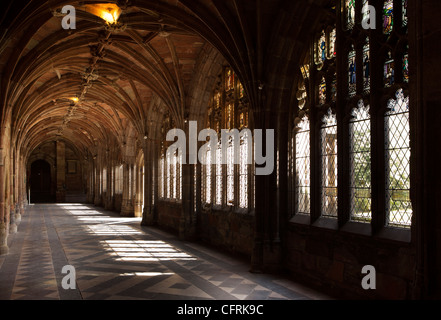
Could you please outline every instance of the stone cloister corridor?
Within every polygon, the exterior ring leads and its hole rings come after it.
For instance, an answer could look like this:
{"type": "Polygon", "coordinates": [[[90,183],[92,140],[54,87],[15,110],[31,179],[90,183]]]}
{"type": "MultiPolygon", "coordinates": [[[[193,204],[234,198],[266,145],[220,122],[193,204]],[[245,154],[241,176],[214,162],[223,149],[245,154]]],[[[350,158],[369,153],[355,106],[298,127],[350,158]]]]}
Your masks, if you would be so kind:
{"type": "Polygon", "coordinates": [[[257,300],[441,300],[441,136],[441,90],[439,85],[441,41],[440,0],[1,0],[0,9],[0,300],[257,300]],[[75,267],[76,289],[62,289],[65,265],[75,267]]]}
{"type": "Polygon", "coordinates": [[[163,231],[140,226],[140,218],[122,218],[113,212],[78,203],[76,204],[38,204],[30,206],[20,225],[19,230],[11,239],[10,255],[0,257],[0,299],[5,300],[135,300],[139,299],[158,300],[265,300],[269,299],[280,300],[331,299],[327,296],[319,293],[281,277],[248,273],[249,266],[241,260],[212,250],[202,245],[179,241],[175,236],[163,231]],[[65,290],[62,286],[62,279],[66,274],[61,272],[64,265],[71,265],[75,267],[76,275],[76,290],[65,290]]]}

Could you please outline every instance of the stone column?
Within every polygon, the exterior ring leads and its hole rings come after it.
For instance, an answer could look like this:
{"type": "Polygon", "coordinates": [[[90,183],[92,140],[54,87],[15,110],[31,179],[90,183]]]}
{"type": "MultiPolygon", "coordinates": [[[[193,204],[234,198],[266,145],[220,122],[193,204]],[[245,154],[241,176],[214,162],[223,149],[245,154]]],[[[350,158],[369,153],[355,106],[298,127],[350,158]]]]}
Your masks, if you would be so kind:
{"type": "Polygon", "coordinates": [[[144,201],[143,218],[141,224],[147,226],[156,224],[156,218],[154,212],[154,208],[153,189],[156,184],[157,179],[154,175],[155,170],[154,169],[157,160],[156,157],[157,152],[155,143],[151,140],[146,140],[143,147],[144,155],[144,201]]]}
{"type": "Polygon", "coordinates": [[[97,158],[95,158],[94,161],[94,170],[93,174],[94,180],[94,205],[96,206],[100,206],[102,203],[101,190],[100,189],[101,184],[100,173],[101,167],[97,158]]]}
{"type": "Polygon", "coordinates": [[[190,143],[197,141],[197,132],[195,136],[190,136],[189,123],[188,121],[185,125],[186,138],[186,146],[187,154],[186,158],[182,158],[181,169],[182,178],[181,195],[181,216],[179,230],[179,238],[182,240],[193,240],[196,236],[196,220],[193,213],[193,208],[192,204],[193,198],[194,165],[189,163],[191,158],[195,156],[197,159],[197,150],[191,150],[190,143]],[[190,152],[196,152],[195,155],[190,152]]]}
{"type": "Polygon", "coordinates": [[[9,194],[10,204],[9,208],[10,220],[10,234],[15,234],[17,231],[17,224],[15,214],[15,204],[16,206],[15,199],[16,201],[15,195],[15,191],[14,184],[15,176],[14,171],[15,173],[14,166],[15,162],[14,159],[14,155],[13,157],[14,152],[11,150],[9,167],[10,165],[10,181],[9,186],[5,186],[10,189],[9,190],[9,194]]]}
{"type": "Polygon", "coordinates": [[[113,183],[112,178],[112,166],[110,158],[110,156],[107,151],[106,154],[106,165],[105,163],[106,169],[106,191],[104,203],[104,208],[107,210],[113,210],[112,193],[112,187],[113,183]]]}
{"type": "Polygon", "coordinates": [[[0,151],[0,255],[7,254],[9,250],[7,243],[9,218],[5,214],[5,176],[5,167],[4,160],[5,160],[3,148],[1,148],[0,151]]]}
{"type": "Polygon", "coordinates": [[[134,217],[133,191],[133,175],[134,167],[132,157],[125,162],[123,169],[123,195],[121,212],[121,216],[128,217],[134,217]]]}
{"type": "Polygon", "coordinates": [[[61,203],[65,202],[65,182],[66,172],[65,149],[65,143],[61,141],[57,141],[56,146],[57,168],[57,182],[56,197],[56,202],[61,203]]]}
{"type": "Polygon", "coordinates": [[[20,158],[20,164],[19,169],[20,167],[19,174],[19,185],[20,191],[19,189],[20,199],[20,212],[21,216],[25,213],[25,209],[28,204],[27,193],[26,189],[27,185],[26,180],[27,178],[26,167],[22,158],[21,156],[20,158]]]}
{"type": "Polygon", "coordinates": [[[88,161],[86,161],[84,167],[87,172],[86,176],[87,178],[87,195],[86,202],[89,203],[93,203],[93,197],[94,193],[93,192],[94,188],[93,179],[93,166],[92,162],[88,161]]]}
{"type": "Polygon", "coordinates": [[[417,263],[413,288],[413,299],[439,299],[441,295],[441,217],[439,213],[441,206],[441,186],[440,182],[441,172],[441,150],[438,145],[441,138],[440,124],[441,120],[441,93],[439,89],[439,76],[441,72],[441,65],[439,61],[439,53],[441,49],[441,31],[439,27],[439,13],[441,9],[441,2],[436,0],[423,0],[419,1],[409,1],[409,58],[410,80],[409,84],[410,104],[411,146],[412,151],[411,166],[411,195],[413,211],[412,222],[412,241],[415,245],[417,263]]]}
{"type": "MultiPolygon", "coordinates": [[[[251,272],[278,272],[281,265],[282,249],[280,235],[280,224],[284,222],[279,216],[287,211],[282,212],[280,205],[280,198],[277,174],[277,152],[278,142],[282,143],[285,140],[278,141],[279,137],[277,125],[278,113],[274,110],[266,110],[262,107],[259,111],[254,111],[254,129],[263,129],[262,136],[262,145],[263,155],[274,157],[274,171],[269,175],[255,175],[255,230],[254,243],[251,261],[251,272]],[[274,129],[274,141],[270,141],[274,146],[274,154],[269,155],[266,149],[267,134],[266,129],[274,129]]],[[[264,168],[266,164],[260,166],[256,164],[256,170],[260,167],[264,168]]],[[[283,179],[283,184],[286,189],[286,184],[283,179]]],[[[280,157],[286,156],[281,153],[280,157]]]]}
{"type": "Polygon", "coordinates": [[[21,190],[20,185],[21,187],[20,180],[20,169],[19,171],[20,165],[19,156],[16,154],[14,161],[14,191],[15,211],[15,219],[18,227],[21,221],[21,213],[20,208],[22,203],[21,200],[21,190]]]}
{"type": "Polygon", "coordinates": [[[143,179],[144,173],[143,166],[138,166],[136,167],[135,178],[136,182],[135,195],[135,216],[140,217],[142,216],[142,208],[144,192],[143,179]]]}
{"type": "Polygon", "coordinates": [[[108,160],[107,175],[108,175],[107,182],[107,202],[108,202],[107,206],[108,210],[114,210],[114,186],[115,182],[114,169],[114,163],[113,159],[108,160]]]}

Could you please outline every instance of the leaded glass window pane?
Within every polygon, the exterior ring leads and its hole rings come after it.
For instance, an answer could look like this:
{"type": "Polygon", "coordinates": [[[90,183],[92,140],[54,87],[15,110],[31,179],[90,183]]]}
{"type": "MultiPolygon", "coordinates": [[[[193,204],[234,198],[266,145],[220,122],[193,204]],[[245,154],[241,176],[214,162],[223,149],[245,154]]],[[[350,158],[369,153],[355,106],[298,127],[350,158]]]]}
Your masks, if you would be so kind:
{"type": "Polygon", "coordinates": [[[205,163],[205,170],[204,174],[205,180],[204,178],[204,183],[205,189],[204,187],[205,203],[211,204],[211,187],[212,183],[211,179],[212,175],[212,167],[211,150],[207,148],[205,163]]]}
{"type": "Polygon", "coordinates": [[[383,11],[383,34],[388,35],[392,32],[394,23],[394,15],[393,4],[393,0],[388,0],[384,2],[383,11]]]}
{"type": "Polygon", "coordinates": [[[296,203],[296,213],[306,214],[310,214],[310,200],[311,195],[310,184],[310,125],[308,117],[306,115],[298,125],[298,131],[295,138],[296,148],[296,159],[295,157],[296,165],[296,196],[297,194],[296,203]]]}
{"type": "Polygon", "coordinates": [[[248,208],[248,164],[249,160],[248,147],[248,136],[246,132],[241,138],[240,143],[240,154],[239,177],[239,207],[244,208],[248,208]]]}
{"type": "Polygon", "coordinates": [[[232,138],[231,137],[227,150],[227,164],[226,168],[227,172],[227,205],[229,206],[233,206],[234,204],[234,143],[232,138]]]}
{"type": "Polygon", "coordinates": [[[386,60],[384,64],[384,76],[383,74],[384,82],[384,86],[387,87],[391,87],[395,82],[395,72],[394,67],[395,69],[394,61],[392,57],[391,52],[389,52],[386,60]]]}
{"type": "Polygon", "coordinates": [[[362,11],[362,21],[368,22],[370,13],[369,6],[369,1],[367,0],[363,0],[362,11]]]}
{"type": "Polygon", "coordinates": [[[218,205],[222,205],[223,182],[222,175],[222,150],[219,145],[217,150],[216,151],[216,182],[215,180],[216,186],[216,192],[215,203],[218,205]]]}
{"type": "Polygon", "coordinates": [[[171,184],[172,182],[171,197],[172,199],[176,199],[177,197],[177,158],[176,154],[173,154],[171,157],[171,184]]]}
{"type": "Polygon", "coordinates": [[[323,118],[323,124],[321,130],[321,167],[322,175],[321,173],[322,197],[322,216],[333,217],[337,217],[337,180],[338,176],[337,171],[337,124],[336,115],[332,113],[330,108],[328,112],[323,118]]]}
{"type": "Polygon", "coordinates": [[[348,84],[349,96],[352,96],[356,94],[356,53],[354,48],[352,45],[352,48],[349,53],[348,56],[348,84]]]}
{"type": "Polygon", "coordinates": [[[406,27],[408,23],[407,9],[408,5],[408,0],[402,0],[402,23],[403,27],[406,27]]]}
{"type": "Polygon", "coordinates": [[[369,93],[370,89],[370,50],[369,39],[367,39],[365,44],[363,48],[363,89],[365,93],[369,93]]]}
{"type": "Polygon", "coordinates": [[[356,0],[346,0],[346,28],[348,29],[352,29],[355,24],[355,12],[356,0]]]}
{"type": "Polygon", "coordinates": [[[177,151],[176,156],[176,162],[177,170],[176,168],[177,174],[177,194],[176,199],[181,200],[182,200],[182,158],[182,154],[179,154],[177,151]]]}
{"type": "Polygon", "coordinates": [[[350,122],[350,163],[351,167],[350,174],[350,187],[351,195],[350,216],[351,220],[362,222],[370,222],[371,218],[371,125],[369,111],[369,106],[365,107],[363,101],[360,101],[357,108],[353,108],[352,115],[353,117],[350,122]]]}
{"type": "Polygon", "coordinates": [[[220,103],[221,95],[218,91],[214,96],[214,103],[215,109],[219,109],[220,107],[220,103]]]}
{"type": "Polygon", "coordinates": [[[331,98],[332,102],[336,102],[337,98],[337,76],[338,75],[334,74],[334,77],[331,84],[331,98]]]}
{"type": "Polygon", "coordinates": [[[409,82],[409,60],[408,53],[406,52],[403,57],[403,81],[407,83],[409,82]]]}
{"type": "Polygon", "coordinates": [[[318,91],[319,99],[319,104],[322,105],[326,103],[326,80],[323,76],[319,85],[319,93],[318,91]]]}
{"type": "Polygon", "coordinates": [[[229,91],[233,89],[234,89],[234,73],[231,68],[227,68],[226,70],[225,77],[225,91],[229,91]]]}
{"type": "Polygon", "coordinates": [[[244,87],[242,83],[238,81],[238,95],[239,99],[241,99],[245,96],[245,92],[244,87]]]}
{"type": "Polygon", "coordinates": [[[317,42],[316,57],[316,64],[320,64],[320,65],[324,63],[326,59],[326,51],[327,47],[326,42],[326,37],[324,29],[320,34],[319,38],[317,42]]]}
{"type": "Polygon", "coordinates": [[[170,156],[168,154],[166,161],[166,198],[169,199],[172,197],[172,182],[173,180],[171,162],[170,156]]]}
{"type": "Polygon", "coordinates": [[[164,198],[164,186],[165,160],[163,156],[162,156],[160,160],[159,167],[158,184],[159,194],[159,198],[164,198]]]}
{"type": "Polygon", "coordinates": [[[328,55],[328,59],[331,59],[337,56],[336,48],[336,39],[337,37],[336,32],[336,28],[333,28],[329,35],[328,55]]]}
{"type": "Polygon", "coordinates": [[[229,103],[226,108],[226,129],[230,130],[234,128],[234,107],[233,103],[229,103]]]}
{"type": "Polygon", "coordinates": [[[102,175],[103,181],[103,193],[106,192],[107,192],[107,171],[105,167],[103,170],[103,177],[102,175]]]}
{"type": "Polygon", "coordinates": [[[399,89],[396,95],[396,99],[389,100],[388,105],[389,110],[386,114],[385,120],[386,136],[386,175],[387,179],[386,188],[386,202],[387,222],[389,226],[406,227],[410,227],[412,214],[412,206],[410,198],[410,158],[411,154],[410,143],[409,104],[409,97],[404,97],[403,90],[399,89]]]}

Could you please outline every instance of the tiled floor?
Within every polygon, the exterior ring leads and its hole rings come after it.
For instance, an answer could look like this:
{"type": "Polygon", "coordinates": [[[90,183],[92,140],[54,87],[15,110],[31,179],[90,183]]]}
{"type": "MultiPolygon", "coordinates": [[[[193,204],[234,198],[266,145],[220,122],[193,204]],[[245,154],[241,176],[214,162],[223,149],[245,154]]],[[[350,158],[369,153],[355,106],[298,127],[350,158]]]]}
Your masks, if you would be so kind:
{"type": "Polygon", "coordinates": [[[85,299],[92,300],[121,299],[198,300],[206,299],[227,300],[269,300],[273,299],[300,300],[330,299],[328,297],[283,278],[274,276],[250,273],[248,264],[207,248],[199,244],[180,241],[174,236],[154,228],[140,227],[140,218],[122,218],[117,213],[105,211],[89,205],[71,204],[41,204],[29,206],[18,228],[18,232],[9,238],[10,251],[8,255],[0,256],[0,299],[5,300],[15,299],[38,300],[60,299],[64,300],[85,299]],[[75,289],[62,289],[63,277],[74,275],[70,272],[62,274],[62,268],[67,265],[74,266],[76,279],[75,289]]]}

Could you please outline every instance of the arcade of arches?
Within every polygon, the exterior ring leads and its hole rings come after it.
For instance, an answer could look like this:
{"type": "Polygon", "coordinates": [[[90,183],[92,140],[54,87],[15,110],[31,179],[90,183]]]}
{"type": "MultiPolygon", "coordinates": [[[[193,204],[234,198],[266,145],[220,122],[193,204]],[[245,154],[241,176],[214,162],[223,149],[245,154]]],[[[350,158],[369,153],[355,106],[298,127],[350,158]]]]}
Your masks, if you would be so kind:
{"type": "Polygon", "coordinates": [[[8,238],[15,233],[30,204],[41,202],[94,204],[128,217],[142,217],[142,226],[157,226],[175,234],[182,240],[200,241],[248,259],[251,273],[286,272],[289,276],[341,297],[412,299],[440,297],[441,281],[440,155],[441,92],[439,88],[441,32],[438,13],[441,9],[439,0],[309,0],[218,1],[214,0],[143,1],[139,0],[78,1],[70,0],[2,0],[0,16],[0,254],[8,255],[8,238]],[[210,128],[220,136],[221,130],[238,129],[249,133],[228,141],[225,164],[210,161],[222,159],[220,144],[201,149],[205,142],[198,141],[198,150],[207,150],[204,163],[188,164],[191,153],[169,152],[168,131],[177,128],[188,134],[194,121],[200,130],[210,128]],[[265,155],[275,159],[273,173],[258,176],[252,134],[254,129],[274,129],[274,153],[265,155]],[[376,266],[377,290],[364,290],[360,284],[364,265],[376,266]],[[75,8],[75,28],[63,28],[68,13],[61,9],[68,4],[75,8]],[[375,29],[362,28],[364,18],[379,22],[375,29]]]}

